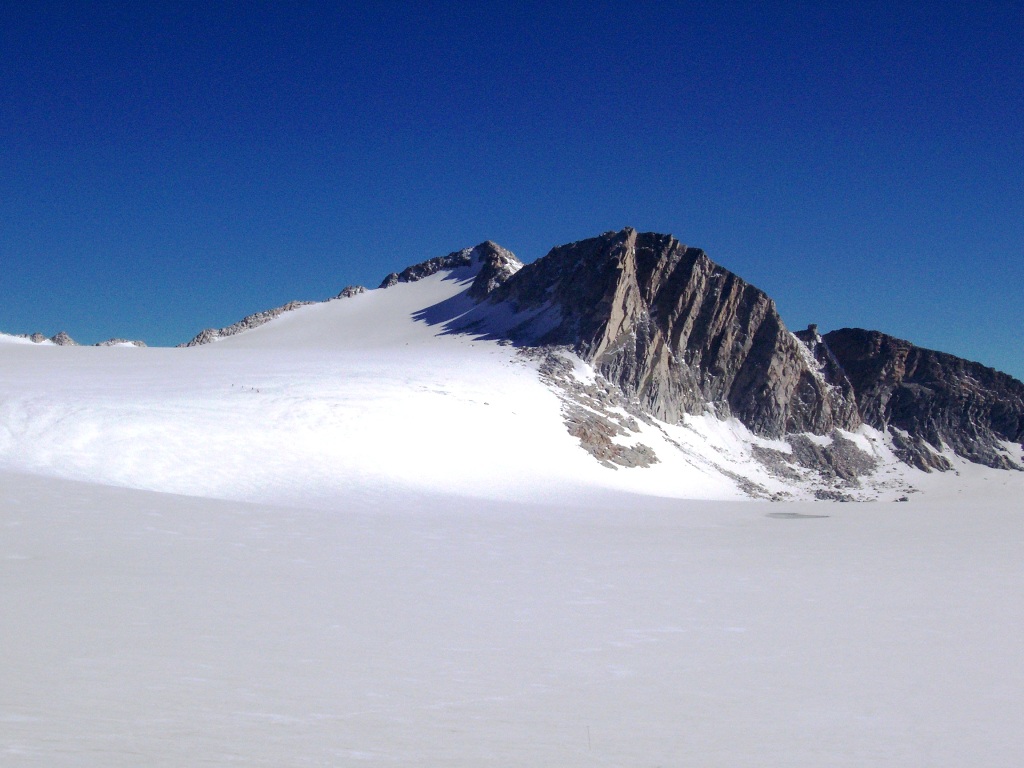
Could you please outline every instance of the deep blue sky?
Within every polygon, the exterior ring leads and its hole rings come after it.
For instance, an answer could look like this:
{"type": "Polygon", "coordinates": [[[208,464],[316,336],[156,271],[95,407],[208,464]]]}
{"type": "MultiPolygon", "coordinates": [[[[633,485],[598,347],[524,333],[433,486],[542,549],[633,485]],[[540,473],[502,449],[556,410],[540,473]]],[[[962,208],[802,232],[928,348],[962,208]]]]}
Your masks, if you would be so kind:
{"type": "Polygon", "coordinates": [[[626,226],[671,233],[772,294],[789,326],[872,327],[1024,376],[1024,11],[1021,3],[582,3],[561,7],[475,3],[2,3],[0,27],[0,331],[68,333],[85,343],[120,335],[168,345],[294,298],[324,299],[351,282],[375,286],[385,273],[489,238],[530,261],[559,244],[626,226]]]}

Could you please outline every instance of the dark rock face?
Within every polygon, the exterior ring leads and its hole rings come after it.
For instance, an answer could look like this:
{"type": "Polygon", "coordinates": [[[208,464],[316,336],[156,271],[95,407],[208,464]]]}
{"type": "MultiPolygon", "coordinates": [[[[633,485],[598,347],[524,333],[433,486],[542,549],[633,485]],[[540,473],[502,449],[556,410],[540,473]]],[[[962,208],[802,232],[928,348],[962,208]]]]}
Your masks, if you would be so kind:
{"type": "Polygon", "coordinates": [[[521,268],[523,263],[511,253],[489,240],[473,248],[469,248],[431,259],[409,267],[399,273],[391,273],[385,277],[379,288],[388,288],[399,283],[415,282],[443,270],[451,270],[464,267],[478,267],[478,271],[468,292],[470,296],[476,299],[484,298],[521,268]]]}
{"type": "Polygon", "coordinates": [[[890,430],[903,460],[922,468],[948,468],[948,462],[927,448],[949,447],[959,455],[978,463],[1001,468],[1019,468],[1001,449],[999,441],[1024,444],[1024,383],[988,367],[947,354],[917,347],[909,342],[877,332],[858,329],[842,329],[825,334],[824,341],[852,384],[863,421],[879,430],[890,430]]]}
{"type": "Polygon", "coordinates": [[[482,299],[491,293],[520,270],[524,264],[510,252],[489,240],[472,249],[473,260],[481,266],[468,292],[470,296],[476,299],[482,299]]]}
{"type": "Polygon", "coordinates": [[[510,302],[524,320],[509,332],[519,343],[568,345],[650,414],[669,423],[711,407],[721,417],[733,415],[756,434],[773,438],[803,433],[833,436],[833,447],[827,451],[791,438],[798,463],[846,478],[870,471],[870,462],[859,462],[860,451],[841,441],[835,429],[855,430],[862,422],[890,433],[895,453],[905,462],[925,470],[952,468],[941,452],[945,447],[972,461],[1000,468],[1020,468],[999,442],[1024,442],[1024,383],[976,363],[922,348],[877,332],[846,329],[820,336],[815,325],[794,335],[787,330],[769,296],[711,261],[702,250],[686,247],[670,236],[625,229],[552,249],[547,256],[525,267],[490,292],[491,302],[510,302]]]}
{"type": "Polygon", "coordinates": [[[788,440],[793,450],[793,456],[797,463],[805,468],[812,469],[824,476],[837,478],[848,483],[856,483],[859,476],[866,474],[875,468],[877,462],[861,450],[851,441],[837,433],[833,436],[831,444],[826,446],[819,445],[805,435],[791,435],[788,440]]]}
{"type": "Polygon", "coordinates": [[[734,415],[757,434],[777,438],[789,432],[829,433],[836,427],[852,429],[860,423],[855,406],[846,399],[847,391],[828,382],[802,344],[787,330],[768,295],[712,262],[702,250],[686,247],[670,236],[625,230],[553,249],[547,256],[523,268],[492,293],[492,301],[512,301],[519,312],[532,312],[535,319],[513,331],[531,338],[531,343],[568,345],[662,421],[678,422],[685,413],[700,413],[710,404],[720,416],[734,415]]]}

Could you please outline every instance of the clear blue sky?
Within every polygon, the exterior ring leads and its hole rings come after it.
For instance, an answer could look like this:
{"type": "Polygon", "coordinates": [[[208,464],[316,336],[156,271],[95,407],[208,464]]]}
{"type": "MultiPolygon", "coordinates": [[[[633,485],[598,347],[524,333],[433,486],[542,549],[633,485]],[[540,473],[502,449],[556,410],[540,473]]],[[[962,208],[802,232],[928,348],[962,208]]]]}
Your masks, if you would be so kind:
{"type": "Polygon", "coordinates": [[[294,298],[322,300],[351,282],[375,286],[388,271],[489,238],[532,261],[553,246],[625,226],[672,233],[773,295],[790,327],[873,327],[1024,376],[1024,6],[1020,3],[582,3],[552,8],[549,4],[294,2],[292,3],[2,3],[0,25],[0,331],[68,333],[85,343],[120,335],[166,345],[294,298]]]}

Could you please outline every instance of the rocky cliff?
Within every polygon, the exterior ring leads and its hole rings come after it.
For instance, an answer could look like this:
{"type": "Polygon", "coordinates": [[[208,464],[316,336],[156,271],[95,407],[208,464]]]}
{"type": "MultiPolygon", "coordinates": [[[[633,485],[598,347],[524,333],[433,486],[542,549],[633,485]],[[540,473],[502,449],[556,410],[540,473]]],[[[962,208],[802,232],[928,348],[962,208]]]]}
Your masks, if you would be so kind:
{"type": "Polygon", "coordinates": [[[878,429],[890,431],[905,460],[923,468],[947,468],[948,462],[927,447],[939,450],[947,448],[972,461],[994,467],[1019,468],[1015,460],[1006,454],[1002,442],[1024,444],[1024,383],[986,366],[947,354],[918,347],[909,342],[875,331],[848,328],[830,332],[823,337],[824,343],[844,371],[854,390],[859,411],[864,422],[878,429]]]}
{"type": "Polygon", "coordinates": [[[776,438],[792,432],[830,433],[834,428],[854,429],[860,422],[849,381],[830,380],[802,343],[787,330],[771,299],[763,292],[711,261],[703,251],[683,245],[670,236],[625,229],[553,249],[546,257],[526,266],[491,293],[491,302],[511,302],[517,311],[533,318],[513,331],[515,336],[530,343],[568,345],[657,418],[677,423],[685,413],[699,413],[711,407],[720,417],[735,416],[757,434],[776,438]]]}

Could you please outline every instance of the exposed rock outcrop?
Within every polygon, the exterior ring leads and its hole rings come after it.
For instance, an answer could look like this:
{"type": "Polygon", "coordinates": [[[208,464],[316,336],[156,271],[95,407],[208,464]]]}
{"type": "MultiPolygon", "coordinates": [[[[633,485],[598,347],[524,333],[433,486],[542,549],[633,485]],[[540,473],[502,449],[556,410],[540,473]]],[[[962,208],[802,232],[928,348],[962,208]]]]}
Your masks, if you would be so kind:
{"type": "Polygon", "coordinates": [[[853,429],[860,423],[856,408],[848,399],[849,390],[830,382],[797,338],[787,330],[768,295],[712,262],[702,250],[686,247],[670,236],[625,229],[553,249],[546,257],[526,266],[491,294],[492,301],[511,301],[517,311],[530,313],[530,319],[512,332],[530,343],[568,345],[659,419],[672,422],[711,407],[722,417],[734,415],[756,434],[775,438],[791,432],[829,433],[836,428],[853,429]]]}
{"type": "Polygon", "coordinates": [[[575,377],[572,363],[552,348],[540,350],[519,350],[525,356],[539,359],[539,375],[562,399],[562,416],[568,432],[580,441],[580,446],[606,467],[648,467],[660,461],[652,448],[633,439],[640,428],[636,418],[626,412],[628,405],[617,388],[601,380],[586,385],[575,377]]]}
{"type": "Polygon", "coordinates": [[[190,347],[202,345],[258,327],[285,313],[301,307],[316,303],[308,301],[293,301],[282,306],[250,315],[231,325],[220,329],[205,329],[188,342],[177,345],[181,347],[190,347]]]}
{"type": "Polygon", "coordinates": [[[518,272],[523,266],[522,262],[511,252],[490,241],[486,241],[472,249],[472,255],[475,263],[479,265],[479,271],[476,275],[468,293],[472,298],[481,299],[487,296],[518,272]]]}
{"type": "Polygon", "coordinates": [[[415,282],[443,270],[449,270],[469,266],[472,262],[472,248],[467,248],[460,251],[453,252],[446,255],[433,258],[406,268],[401,272],[393,272],[387,275],[382,281],[378,288],[388,288],[398,284],[415,282]]]}
{"type": "Polygon", "coordinates": [[[65,331],[61,331],[53,336],[47,337],[43,334],[38,332],[30,334],[17,334],[16,337],[27,339],[37,344],[48,342],[60,346],[80,346],[65,331]]]}
{"type": "Polygon", "coordinates": [[[521,261],[510,252],[489,240],[477,246],[434,258],[409,267],[399,273],[395,272],[386,275],[379,288],[388,288],[400,283],[408,283],[415,282],[444,270],[450,270],[466,267],[477,267],[478,271],[468,291],[470,296],[477,299],[484,298],[513,275],[523,266],[521,261]]]}
{"type": "Polygon", "coordinates": [[[366,292],[366,288],[361,285],[351,285],[345,287],[334,299],[340,299],[351,298],[366,292]]]}
{"type": "Polygon", "coordinates": [[[119,338],[113,338],[93,345],[99,347],[122,346],[146,347],[147,345],[142,340],[130,340],[119,338]]]}
{"type": "Polygon", "coordinates": [[[944,353],[917,347],[909,342],[875,331],[848,328],[829,332],[822,339],[853,386],[861,416],[866,423],[880,430],[889,430],[904,460],[922,468],[948,468],[948,461],[935,452],[947,448],[972,461],[998,468],[1020,468],[1006,453],[999,441],[1024,444],[1024,383],[986,366],[944,353]]]}

